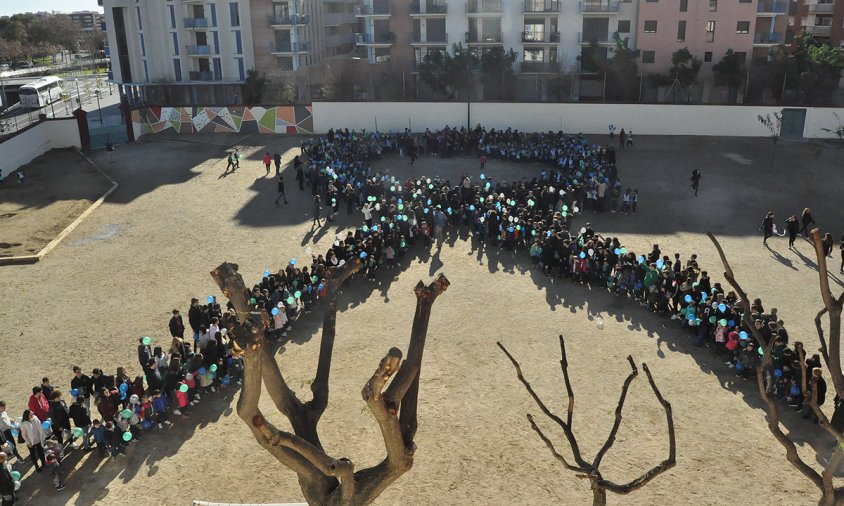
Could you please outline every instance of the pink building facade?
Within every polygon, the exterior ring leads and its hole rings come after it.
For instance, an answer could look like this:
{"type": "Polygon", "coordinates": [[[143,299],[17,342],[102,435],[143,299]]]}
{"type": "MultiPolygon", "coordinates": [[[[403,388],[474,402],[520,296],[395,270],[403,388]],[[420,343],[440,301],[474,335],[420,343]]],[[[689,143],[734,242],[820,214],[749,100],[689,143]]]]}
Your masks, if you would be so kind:
{"type": "Polygon", "coordinates": [[[765,56],[770,51],[782,50],[787,23],[788,2],[784,0],[640,0],[637,30],[637,46],[641,51],[640,69],[644,74],[665,73],[672,67],[671,58],[675,51],[685,48],[702,61],[700,76],[706,78],[712,75],[712,66],[718,63],[729,49],[743,56],[748,64],[752,58],[765,56]]]}

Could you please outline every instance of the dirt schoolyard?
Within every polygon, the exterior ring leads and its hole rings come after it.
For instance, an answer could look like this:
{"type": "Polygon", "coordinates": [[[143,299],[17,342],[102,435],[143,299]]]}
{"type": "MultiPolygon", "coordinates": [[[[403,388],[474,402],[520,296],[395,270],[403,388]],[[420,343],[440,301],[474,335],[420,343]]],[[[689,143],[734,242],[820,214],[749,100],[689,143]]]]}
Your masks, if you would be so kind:
{"type": "MultiPolygon", "coordinates": [[[[380,497],[376,504],[587,504],[592,499],[588,484],[563,469],[533,432],[524,414],[531,413],[565,456],[569,453],[560,429],[540,414],[494,342],[501,340],[521,362],[525,375],[554,412],[566,411],[557,336],[565,334],[575,399],[574,429],[585,457],[593,457],[611,428],[620,386],[628,373],[627,354],[649,366],[665,398],[673,404],[677,438],[677,466],[641,490],[612,502],[637,505],[814,504],[820,494],[786,462],[784,451],[767,430],[755,383],[743,380],[707,350],[697,349],[676,322],[652,315],[633,302],[612,297],[602,290],[549,279],[530,267],[528,254],[479,250],[471,241],[452,233],[441,253],[411,255],[398,270],[381,270],[376,284],[358,279],[340,295],[330,405],[318,427],[328,454],[351,458],[358,469],[375,464],[385,455],[379,430],[360,397],[360,389],[392,345],[406,350],[415,303],[412,286],[444,271],[452,285],[433,308],[422,371],[415,466],[380,497]]],[[[138,375],[137,337],[150,334],[155,344],[169,343],[168,313],[176,307],[186,315],[190,298],[220,295],[208,272],[225,260],[239,264],[247,284],[305,254],[306,246],[323,252],[339,233],[363,222],[359,213],[312,232],[310,194],[296,189],[290,160],[300,151],[298,137],[150,136],[133,145],[120,147],[109,165],[103,152],[93,157],[121,186],[55,250],[37,265],[0,267],[0,336],[6,367],[0,378],[0,394],[13,417],[20,417],[31,389],[45,375],[67,392],[73,364],[112,372],[119,365],[138,375]],[[289,205],[276,209],[276,180],[266,176],[260,159],[266,150],[283,154],[289,205]],[[239,171],[223,178],[226,146],[237,144],[245,156],[239,171]]],[[[724,282],[715,252],[704,232],[717,233],[745,290],[780,312],[792,341],[803,340],[810,351],[818,347],[812,319],[821,306],[812,246],[801,239],[793,253],[779,237],[766,250],[757,229],[766,211],[774,210],[779,228],[787,216],[811,206],[821,228],[839,238],[844,228],[840,195],[843,180],[838,149],[809,143],[771,145],[767,139],[637,137],[637,147],[617,153],[623,186],[639,189],[639,210],[635,215],[589,214],[576,220],[576,229],[589,220],[602,235],[618,235],[631,251],[646,251],[657,242],[665,255],[696,253],[714,281],[724,282]],[[701,196],[693,197],[688,177],[694,168],[702,170],[701,196]]],[[[189,417],[176,419],[173,428],[153,431],[115,462],[71,451],[66,489],[55,492],[49,478],[26,469],[20,490],[23,505],[95,504],[184,505],[195,499],[225,502],[301,502],[296,476],[262,450],[234,411],[238,391],[230,388],[204,398],[189,417]]],[[[666,458],[668,445],[663,412],[642,375],[631,386],[617,442],[601,466],[606,479],[624,483],[666,458]]],[[[290,385],[307,399],[318,353],[320,318],[316,311],[298,321],[278,359],[290,385]]],[[[392,156],[373,163],[375,169],[397,175],[479,176],[476,160],[423,157],[411,168],[408,159],[392,156]]],[[[816,466],[826,458],[833,442],[817,428],[783,408],[783,425],[809,463],[816,466]]],[[[500,181],[535,177],[541,166],[489,161],[485,173],[500,181]]],[[[286,426],[265,393],[260,408],[275,423],[286,426]]],[[[55,219],[48,213],[31,213],[47,226],[55,219]]],[[[834,275],[833,288],[842,289],[842,276],[834,275]]],[[[831,414],[831,387],[824,408],[831,414]]]]}

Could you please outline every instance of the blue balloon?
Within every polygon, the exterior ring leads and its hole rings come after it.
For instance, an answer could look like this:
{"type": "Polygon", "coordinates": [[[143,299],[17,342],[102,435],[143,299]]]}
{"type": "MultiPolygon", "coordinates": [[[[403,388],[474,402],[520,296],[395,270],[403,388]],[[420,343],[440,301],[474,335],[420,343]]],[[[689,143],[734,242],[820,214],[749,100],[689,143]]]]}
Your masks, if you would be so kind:
{"type": "Polygon", "coordinates": [[[270,273],[270,271],[268,270],[264,270],[263,273],[263,277],[269,277],[270,273]]]}
{"type": "Polygon", "coordinates": [[[79,395],[78,389],[71,389],[70,393],[71,395],[71,396],[75,397],[79,395]]]}
{"type": "Polygon", "coordinates": [[[221,379],[221,383],[226,386],[230,384],[231,380],[229,376],[226,376],[221,379]]]}
{"type": "Polygon", "coordinates": [[[586,256],[587,255],[583,252],[582,251],[579,255],[579,258],[584,259],[586,256]]]}
{"type": "Polygon", "coordinates": [[[613,252],[615,255],[619,255],[621,251],[619,248],[615,248],[613,251],[613,252]]]}
{"type": "Polygon", "coordinates": [[[744,365],[739,361],[737,361],[735,365],[736,372],[737,371],[741,371],[744,369],[744,365]]]}
{"type": "Polygon", "coordinates": [[[718,310],[721,312],[726,312],[727,308],[727,306],[723,303],[722,303],[718,305],[718,310]]]}
{"type": "Polygon", "coordinates": [[[280,312],[281,311],[277,308],[273,308],[271,311],[271,314],[274,315],[274,316],[279,314],[280,312]]]}
{"type": "Polygon", "coordinates": [[[128,385],[125,383],[121,383],[118,388],[120,392],[126,392],[128,389],[128,385]]]}
{"type": "Polygon", "coordinates": [[[152,428],[152,422],[149,420],[144,420],[142,423],[142,427],[144,430],[148,430],[152,428]]]}
{"type": "Polygon", "coordinates": [[[373,225],[371,229],[373,232],[377,232],[378,231],[378,227],[377,225],[373,225]]]}
{"type": "Polygon", "coordinates": [[[696,317],[694,313],[693,312],[689,312],[691,313],[688,313],[687,318],[690,322],[691,321],[695,320],[696,317]]]}
{"type": "Polygon", "coordinates": [[[783,376],[783,372],[781,369],[777,368],[776,367],[773,371],[773,374],[775,378],[779,378],[783,376]]]}
{"type": "Polygon", "coordinates": [[[728,326],[732,328],[733,327],[735,326],[735,321],[733,320],[729,320],[728,322],[728,326]]]}
{"type": "Polygon", "coordinates": [[[688,303],[692,302],[692,300],[693,300],[691,295],[686,295],[684,298],[685,302],[688,303]]]}
{"type": "Polygon", "coordinates": [[[791,396],[798,396],[800,393],[800,388],[798,385],[794,384],[795,385],[792,385],[789,392],[791,396]]]}
{"type": "Polygon", "coordinates": [[[656,266],[659,270],[660,269],[664,266],[664,262],[662,259],[659,259],[658,261],[657,259],[656,266]]]}
{"type": "Polygon", "coordinates": [[[294,258],[290,260],[290,264],[292,265],[296,265],[297,262],[295,258],[294,258]]]}
{"type": "Polygon", "coordinates": [[[470,205],[469,208],[470,211],[475,211],[475,207],[474,205],[470,205]]]}
{"type": "Polygon", "coordinates": [[[360,256],[361,260],[362,259],[368,258],[366,257],[368,256],[366,252],[361,252],[359,256],[360,256]]]}
{"type": "Polygon", "coordinates": [[[740,339],[745,340],[749,339],[748,338],[748,335],[746,331],[741,331],[739,334],[740,339]]]}
{"type": "Polygon", "coordinates": [[[198,375],[204,375],[206,373],[206,369],[204,367],[200,367],[197,372],[200,374],[198,375]]]}
{"type": "Polygon", "coordinates": [[[214,297],[212,296],[208,296],[207,299],[207,301],[209,304],[214,303],[214,297]]]}
{"type": "Polygon", "coordinates": [[[708,294],[706,292],[702,292],[701,295],[701,301],[706,301],[707,297],[708,299],[708,294]]]}
{"type": "Polygon", "coordinates": [[[508,227],[507,231],[510,233],[513,233],[514,231],[514,227],[508,227]]]}
{"type": "Polygon", "coordinates": [[[645,261],[645,257],[643,256],[639,256],[637,260],[639,264],[643,264],[645,261]]]}
{"type": "Polygon", "coordinates": [[[51,422],[49,420],[45,420],[42,424],[42,428],[45,430],[49,430],[51,426],[51,422]]]}

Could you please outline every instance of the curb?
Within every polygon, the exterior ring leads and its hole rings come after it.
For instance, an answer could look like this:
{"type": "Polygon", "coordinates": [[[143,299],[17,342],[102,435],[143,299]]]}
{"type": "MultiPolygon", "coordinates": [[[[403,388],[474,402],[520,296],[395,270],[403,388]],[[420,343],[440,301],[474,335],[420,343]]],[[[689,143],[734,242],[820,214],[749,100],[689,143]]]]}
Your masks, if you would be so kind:
{"type": "Polygon", "coordinates": [[[24,265],[37,263],[47,254],[57,246],[95,210],[101,205],[104,201],[119,185],[87,156],[78,149],[75,150],[81,156],[105,178],[112,183],[112,187],[108,190],[97,200],[42,249],[37,254],[33,255],[6,257],[0,258],[0,266],[7,265],[24,265]]]}

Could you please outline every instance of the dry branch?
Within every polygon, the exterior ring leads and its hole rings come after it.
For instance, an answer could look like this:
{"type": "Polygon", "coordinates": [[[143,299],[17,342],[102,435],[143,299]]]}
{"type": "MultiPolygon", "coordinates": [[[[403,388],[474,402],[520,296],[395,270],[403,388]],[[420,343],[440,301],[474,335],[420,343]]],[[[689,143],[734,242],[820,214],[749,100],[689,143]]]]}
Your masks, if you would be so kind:
{"type": "Polygon", "coordinates": [[[496,343],[514,366],[518,378],[542,411],[562,428],[569,442],[577,465],[571,465],[555,448],[553,444],[537,425],[532,415],[526,415],[532,427],[554,456],[567,469],[580,473],[576,477],[590,480],[590,486],[593,493],[593,506],[601,506],[606,504],[606,491],[625,495],[644,486],[655,477],[676,465],[676,442],[671,405],[661,395],[646,364],[642,364],[652,390],[665,411],[669,436],[669,457],[629,483],[620,484],[604,479],[599,469],[603,458],[614,442],[622,420],[622,411],[630,385],[638,375],[638,370],[631,356],[626,357],[632,369],[624,381],[615,412],[614,424],[607,438],[591,464],[582,459],[576,438],[571,429],[574,396],[568,372],[568,363],[563,336],[559,335],[562,354],[561,365],[569,401],[567,413],[567,421],[564,421],[550,411],[533,389],[523,374],[519,363],[500,342],[496,343]]]}
{"type": "Polygon", "coordinates": [[[354,506],[369,504],[392,483],[412,467],[416,447],[413,441],[417,425],[416,410],[421,363],[432,306],[438,295],[447,289],[449,282],[442,274],[427,287],[421,281],[415,289],[417,301],[407,360],[401,365],[401,352],[394,348],[382,359],[373,376],[362,389],[363,397],[380,427],[388,455],[378,465],[355,472],[352,461],[345,458],[333,458],[326,454],[319,439],[317,425],[328,404],[329,390],[328,385],[336,331],[336,295],[345,280],[361,268],[361,262],[356,259],[336,268],[329,269],[326,278],[328,298],[316,375],[312,384],[313,400],[303,404],[288,386],[273,355],[266,351],[264,333],[270,323],[266,311],[254,312],[248,303],[249,294],[235,264],[224,263],[210,274],[235,307],[236,321],[228,322],[236,351],[244,358],[244,382],[238,402],[238,415],[246,422],[259,444],[298,475],[301,490],[309,504],[354,506]],[[293,432],[285,432],[270,424],[258,408],[262,385],[266,387],[277,408],[290,422],[293,432]],[[384,393],[387,382],[397,373],[396,377],[384,393]]]}

